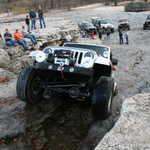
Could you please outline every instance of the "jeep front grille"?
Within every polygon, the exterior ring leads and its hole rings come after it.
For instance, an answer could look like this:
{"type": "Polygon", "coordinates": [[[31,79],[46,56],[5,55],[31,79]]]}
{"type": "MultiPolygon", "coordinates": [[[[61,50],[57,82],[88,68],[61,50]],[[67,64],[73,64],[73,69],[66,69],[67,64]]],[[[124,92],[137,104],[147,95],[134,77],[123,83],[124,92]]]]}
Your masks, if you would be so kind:
{"type": "Polygon", "coordinates": [[[75,52],[73,57],[75,58],[75,63],[80,64],[81,64],[82,60],[83,54],[82,52],[75,52]]]}

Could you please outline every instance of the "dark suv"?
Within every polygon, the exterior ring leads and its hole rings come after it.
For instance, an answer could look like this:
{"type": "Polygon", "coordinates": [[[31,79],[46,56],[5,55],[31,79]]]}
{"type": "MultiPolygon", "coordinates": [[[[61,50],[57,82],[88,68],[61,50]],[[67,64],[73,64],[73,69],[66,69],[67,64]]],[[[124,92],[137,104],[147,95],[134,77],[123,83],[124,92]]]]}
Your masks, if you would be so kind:
{"type": "Polygon", "coordinates": [[[150,27],[150,15],[148,15],[146,20],[144,24],[143,25],[143,30],[146,30],[147,27],[150,27]]]}
{"type": "Polygon", "coordinates": [[[79,21],[78,25],[81,31],[87,31],[87,35],[88,34],[94,31],[94,34],[97,34],[96,27],[94,27],[92,23],[88,22],[85,22],[79,21]]]}

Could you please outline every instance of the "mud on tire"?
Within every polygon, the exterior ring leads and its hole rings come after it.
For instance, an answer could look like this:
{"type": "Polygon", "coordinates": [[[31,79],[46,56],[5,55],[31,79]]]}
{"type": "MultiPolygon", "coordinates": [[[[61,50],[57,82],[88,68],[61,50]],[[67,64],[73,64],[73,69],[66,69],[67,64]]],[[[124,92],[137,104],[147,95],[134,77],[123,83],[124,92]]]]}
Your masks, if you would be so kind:
{"type": "Polygon", "coordinates": [[[39,77],[36,71],[33,66],[28,66],[24,68],[21,72],[18,78],[17,83],[16,89],[17,93],[18,96],[21,101],[28,103],[36,103],[40,98],[41,100],[42,95],[44,91],[44,89],[40,88],[34,87],[35,82],[37,81],[35,81],[38,77],[40,81],[41,79],[41,77],[39,77]]]}
{"type": "Polygon", "coordinates": [[[95,87],[94,90],[93,96],[92,99],[92,115],[97,119],[106,119],[109,115],[111,112],[112,104],[114,84],[114,79],[110,77],[101,77],[97,82],[95,87]]]}

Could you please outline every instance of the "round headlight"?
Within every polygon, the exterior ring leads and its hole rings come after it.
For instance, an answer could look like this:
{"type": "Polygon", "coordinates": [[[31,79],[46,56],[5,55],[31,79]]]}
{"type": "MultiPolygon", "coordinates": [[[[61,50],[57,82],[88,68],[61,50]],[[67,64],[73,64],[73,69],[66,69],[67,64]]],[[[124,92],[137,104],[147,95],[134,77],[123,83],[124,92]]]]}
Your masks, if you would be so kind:
{"type": "Polygon", "coordinates": [[[39,62],[43,62],[46,58],[45,52],[44,54],[42,51],[40,52],[36,55],[36,61],[39,62]]]}
{"type": "Polygon", "coordinates": [[[83,56],[85,57],[89,57],[93,59],[94,58],[94,54],[90,52],[88,52],[83,56]]]}
{"type": "Polygon", "coordinates": [[[93,66],[93,59],[89,57],[84,57],[86,58],[83,58],[82,62],[82,66],[86,68],[92,68],[93,66]]]}
{"type": "Polygon", "coordinates": [[[53,52],[52,51],[50,48],[47,48],[43,50],[44,53],[48,55],[48,54],[53,52]]]}
{"type": "Polygon", "coordinates": [[[110,57],[109,56],[109,52],[108,51],[104,51],[103,56],[106,58],[110,57]]]}

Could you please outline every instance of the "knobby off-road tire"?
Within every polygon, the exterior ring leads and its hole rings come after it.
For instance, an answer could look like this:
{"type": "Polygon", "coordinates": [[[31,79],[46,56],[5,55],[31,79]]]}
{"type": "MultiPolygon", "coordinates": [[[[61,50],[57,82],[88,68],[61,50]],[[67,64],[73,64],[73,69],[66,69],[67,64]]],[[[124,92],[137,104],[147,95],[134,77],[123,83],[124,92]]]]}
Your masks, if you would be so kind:
{"type": "Polygon", "coordinates": [[[42,88],[35,87],[35,84],[37,84],[37,82],[42,80],[40,76],[39,77],[36,71],[33,66],[28,66],[24,68],[21,72],[18,78],[17,83],[16,89],[17,93],[18,96],[21,101],[28,103],[33,103],[31,104],[35,103],[40,100],[44,91],[44,89],[42,88]]]}
{"type": "Polygon", "coordinates": [[[101,77],[97,82],[95,87],[94,90],[93,96],[92,99],[92,115],[97,119],[106,119],[109,115],[111,112],[113,96],[114,84],[114,79],[110,77],[101,77]]]}

